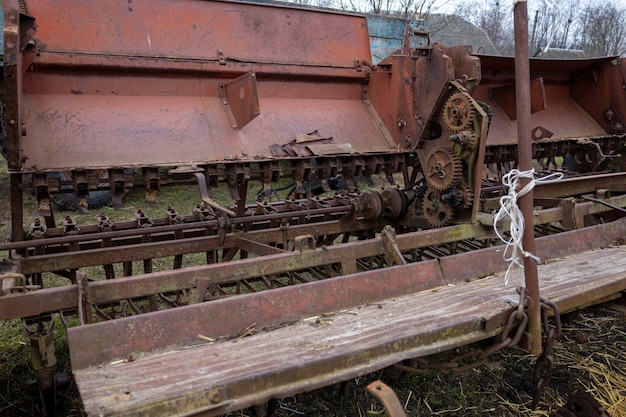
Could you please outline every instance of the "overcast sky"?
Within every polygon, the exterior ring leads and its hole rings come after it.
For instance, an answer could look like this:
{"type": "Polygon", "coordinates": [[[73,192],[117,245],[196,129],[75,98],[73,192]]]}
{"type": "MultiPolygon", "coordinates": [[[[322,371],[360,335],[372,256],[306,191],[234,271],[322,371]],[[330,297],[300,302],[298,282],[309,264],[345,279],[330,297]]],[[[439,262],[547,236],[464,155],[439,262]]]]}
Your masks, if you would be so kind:
{"type": "Polygon", "coordinates": [[[436,0],[436,7],[440,8],[439,9],[434,11],[436,13],[452,13],[455,9],[457,5],[462,3],[462,0],[436,0]]]}
{"type": "MultiPolygon", "coordinates": [[[[466,4],[468,0],[437,0],[435,3],[439,10],[433,10],[433,12],[438,13],[453,13],[457,5],[462,4],[466,4]]],[[[529,8],[534,8],[543,4],[546,0],[527,0],[529,8]]],[[[613,0],[615,4],[626,8],[626,0],[613,0]]],[[[513,4],[513,0],[501,0],[503,4],[509,3],[512,9],[513,4]]],[[[559,3],[559,0],[553,0],[553,2],[559,3]]],[[[481,2],[475,2],[477,5],[481,2]]],[[[548,3],[552,3],[549,0],[548,3]]]]}

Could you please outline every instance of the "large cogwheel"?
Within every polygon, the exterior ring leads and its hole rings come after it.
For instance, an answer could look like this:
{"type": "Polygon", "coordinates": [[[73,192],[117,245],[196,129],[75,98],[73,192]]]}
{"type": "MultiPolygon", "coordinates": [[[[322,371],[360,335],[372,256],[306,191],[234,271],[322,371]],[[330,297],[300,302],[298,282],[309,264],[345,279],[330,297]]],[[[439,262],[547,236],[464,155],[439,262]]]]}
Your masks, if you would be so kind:
{"type": "Polygon", "coordinates": [[[462,173],[462,165],[461,158],[455,153],[453,148],[446,146],[436,146],[427,154],[424,172],[427,181],[430,186],[436,190],[443,191],[460,181],[462,173]]]}
{"type": "Polygon", "coordinates": [[[422,204],[422,214],[430,225],[435,228],[442,227],[448,224],[454,214],[453,208],[445,201],[441,198],[441,194],[438,190],[430,189],[425,194],[422,204]]]}
{"type": "Polygon", "coordinates": [[[464,92],[457,92],[451,96],[446,102],[443,109],[443,122],[450,131],[457,132],[468,129],[472,122],[475,111],[472,104],[472,99],[470,95],[464,92]]]}

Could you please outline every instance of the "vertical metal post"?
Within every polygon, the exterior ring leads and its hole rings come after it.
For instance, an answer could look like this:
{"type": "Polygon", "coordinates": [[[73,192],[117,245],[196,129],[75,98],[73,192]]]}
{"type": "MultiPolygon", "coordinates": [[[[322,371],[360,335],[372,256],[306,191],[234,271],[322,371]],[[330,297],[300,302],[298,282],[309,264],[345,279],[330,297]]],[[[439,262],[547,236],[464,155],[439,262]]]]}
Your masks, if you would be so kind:
{"type": "Polygon", "coordinates": [[[11,238],[12,242],[15,242],[24,240],[24,227],[23,222],[24,218],[23,211],[23,201],[22,178],[22,174],[18,173],[14,174],[9,174],[10,182],[10,190],[11,212],[11,238]]]}
{"type": "MultiPolygon", "coordinates": [[[[532,146],[530,134],[530,81],[528,31],[528,13],[526,0],[517,0],[514,6],[515,58],[516,97],[518,148],[518,166],[521,172],[532,169],[532,146]]],[[[534,260],[528,257],[524,257],[524,271],[527,294],[532,300],[528,313],[529,317],[529,351],[534,354],[541,354],[541,324],[539,290],[537,266],[534,260]]],[[[534,194],[532,190],[519,198],[519,207],[523,214],[525,226],[522,243],[525,252],[535,253],[535,248],[533,210],[534,194]]],[[[525,178],[520,178],[520,189],[526,186],[531,179],[525,178]]]]}

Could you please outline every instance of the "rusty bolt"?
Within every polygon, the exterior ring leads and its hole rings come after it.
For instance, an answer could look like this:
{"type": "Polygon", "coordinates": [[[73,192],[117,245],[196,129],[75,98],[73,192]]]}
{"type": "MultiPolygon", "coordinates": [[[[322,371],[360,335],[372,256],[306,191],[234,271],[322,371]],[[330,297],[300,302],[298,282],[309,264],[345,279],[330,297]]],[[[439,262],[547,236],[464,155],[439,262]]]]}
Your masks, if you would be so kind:
{"type": "Polygon", "coordinates": [[[209,392],[209,399],[211,403],[215,404],[220,402],[221,400],[221,395],[218,389],[211,389],[209,392]]]}

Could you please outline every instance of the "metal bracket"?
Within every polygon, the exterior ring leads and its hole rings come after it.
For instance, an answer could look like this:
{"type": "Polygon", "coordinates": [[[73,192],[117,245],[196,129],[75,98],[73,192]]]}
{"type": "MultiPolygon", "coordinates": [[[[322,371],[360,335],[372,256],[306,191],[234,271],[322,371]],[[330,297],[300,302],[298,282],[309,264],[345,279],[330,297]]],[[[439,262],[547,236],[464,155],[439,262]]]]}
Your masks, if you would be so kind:
{"type": "Polygon", "coordinates": [[[200,194],[202,200],[206,205],[227,215],[232,217],[236,217],[236,214],[232,211],[227,209],[212,199],[212,194],[207,184],[206,178],[204,174],[195,172],[194,175],[197,181],[200,194]]]}
{"type": "Polygon", "coordinates": [[[77,209],[78,213],[83,214],[88,214],[88,208],[87,197],[89,193],[89,184],[88,180],[87,171],[81,170],[77,171],[72,171],[72,177],[71,175],[73,189],[76,195],[77,201],[77,209]]]}
{"type": "Polygon", "coordinates": [[[110,192],[111,190],[113,208],[116,210],[121,210],[123,206],[122,198],[126,191],[126,180],[125,175],[123,169],[110,169],[109,174],[110,192]]]}
{"type": "Polygon", "coordinates": [[[316,246],[314,237],[310,235],[303,235],[297,236],[294,240],[294,251],[302,252],[305,250],[315,250],[316,246]]]}
{"type": "Polygon", "coordinates": [[[260,108],[257,90],[256,73],[252,71],[231,81],[219,84],[219,94],[221,99],[227,110],[233,129],[241,129],[260,114],[260,108]]]}
{"type": "Polygon", "coordinates": [[[223,51],[218,50],[217,52],[217,56],[219,64],[222,65],[226,65],[226,58],[223,52],[223,51]]]}
{"type": "Polygon", "coordinates": [[[144,177],[144,186],[146,193],[146,202],[150,205],[156,205],[157,201],[157,194],[160,189],[161,181],[159,173],[159,169],[155,167],[143,167],[144,177]]]}
{"type": "Polygon", "coordinates": [[[366,387],[367,391],[379,400],[385,408],[385,414],[389,417],[406,417],[404,410],[395,393],[392,389],[381,381],[377,380],[370,384],[366,387]]]}

